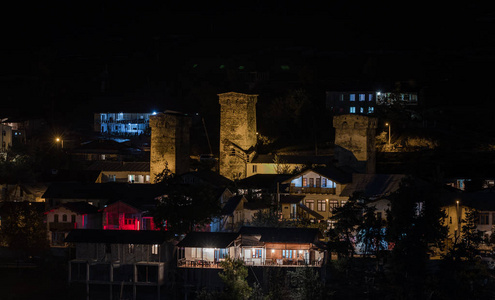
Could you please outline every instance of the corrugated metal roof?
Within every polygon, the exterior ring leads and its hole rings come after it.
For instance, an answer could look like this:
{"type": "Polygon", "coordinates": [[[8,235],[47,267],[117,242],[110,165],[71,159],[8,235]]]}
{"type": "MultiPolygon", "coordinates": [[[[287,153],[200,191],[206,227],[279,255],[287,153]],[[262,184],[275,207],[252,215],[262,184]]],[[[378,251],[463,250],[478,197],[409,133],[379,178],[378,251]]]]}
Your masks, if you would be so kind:
{"type": "Polygon", "coordinates": [[[89,229],[73,229],[66,238],[64,242],[73,243],[99,243],[122,244],[161,244],[169,240],[170,234],[166,232],[145,230],[141,231],[131,230],[111,230],[89,229]]]}
{"type": "Polygon", "coordinates": [[[176,245],[179,247],[187,247],[210,248],[226,248],[230,246],[239,235],[238,233],[212,232],[190,232],[176,245]]]}

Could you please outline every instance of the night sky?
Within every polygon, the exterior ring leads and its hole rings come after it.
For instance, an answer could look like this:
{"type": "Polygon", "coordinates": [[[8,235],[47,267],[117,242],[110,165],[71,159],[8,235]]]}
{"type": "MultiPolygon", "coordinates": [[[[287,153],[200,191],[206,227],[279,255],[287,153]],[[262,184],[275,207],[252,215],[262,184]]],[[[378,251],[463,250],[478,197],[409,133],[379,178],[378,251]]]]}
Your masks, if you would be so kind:
{"type": "Polygon", "coordinates": [[[442,7],[400,2],[385,4],[333,1],[322,4],[311,1],[183,1],[115,1],[95,3],[73,1],[27,4],[14,3],[2,9],[2,33],[0,82],[2,94],[0,109],[2,116],[38,115],[53,116],[68,115],[89,116],[96,111],[144,111],[174,109],[191,110],[202,107],[184,104],[194,97],[191,86],[214,95],[204,107],[216,110],[215,94],[235,89],[210,74],[217,72],[221,64],[233,69],[241,66],[254,71],[270,71],[280,65],[305,66],[318,78],[312,86],[320,90],[348,87],[365,82],[373,87],[398,81],[412,82],[415,87],[428,87],[432,96],[429,105],[453,103],[485,104],[495,101],[490,89],[493,80],[495,39],[494,12],[481,4],[442,7]]]}

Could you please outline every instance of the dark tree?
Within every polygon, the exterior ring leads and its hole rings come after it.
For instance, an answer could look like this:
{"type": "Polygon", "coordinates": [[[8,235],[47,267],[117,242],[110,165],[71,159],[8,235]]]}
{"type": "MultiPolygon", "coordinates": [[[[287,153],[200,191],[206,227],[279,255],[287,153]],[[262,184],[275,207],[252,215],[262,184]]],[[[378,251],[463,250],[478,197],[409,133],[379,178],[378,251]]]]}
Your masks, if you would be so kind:
{"type": "Polygon", "coordinates": [[[327,232],[329,239],[327,246],[329,250],[337,252],[339,256],[346,257],[353,257],[355,250],[355,235],[357,227],[360,223],[363,208],[354,198],[350,198],[345,204],[346,205],[334,209],[331,219],[335,222],[334,227],[327,232]]]}

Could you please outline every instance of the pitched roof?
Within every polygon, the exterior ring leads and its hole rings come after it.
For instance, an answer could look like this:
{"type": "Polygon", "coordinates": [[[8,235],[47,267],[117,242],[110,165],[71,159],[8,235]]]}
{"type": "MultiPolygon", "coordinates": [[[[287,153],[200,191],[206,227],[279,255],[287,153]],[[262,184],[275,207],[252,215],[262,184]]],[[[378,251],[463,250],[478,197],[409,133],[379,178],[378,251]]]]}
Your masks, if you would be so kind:
{"type": "Polygon", "coordinates": [[[305,197],[304,195],[281,195],[280,198],[280,203],[287,204],[296,204],[301,202],[305,197]]]}
{"type": "Polygon", "coordinates": [[[371,197],[376,198],[385,197],[398,190],[403,179],[405,179],[407,176],[403,174],[359,174],[355,173],[357,174],[353,174],[353,178],[352,183],[346,186],[340,195],[341,196],[351,197],[355,192],[360,192],[366,197],[371,197]]]}
{"type": "Polygon", "coordinates": [[[111,161],[96,161],[90,165],[87,169],[89,170],[108,171],[113,171],[120,172],[127,171],[146,172],[150,172],[150,162],[133,162],[111,161]]]}
{"type": "Polygon", "coordinates": [[[69,202],[61,204],[51,209],[55,209],[59,207],[64,207],[69,210],[78,214],[93,214],[98,212],[98,208],[83,201],[79,201],[81,202],[69,202]]]}
{"type": "Polygon", "coordinates": [[[291,177],[291,175],[277,174],[257,174],[245,178],[240,180],[236,182],[236,186],[242,188],[252,188],[271,189],[276,190],[277,183],[281,183],[285,180],[291,177]]]}
{"type": "Polygon", "coordinates": [[[202,182],[207,183],[216,187],[224,187],[229,185],[233,183],[231,180],[223,176],[216,172],[214,172],[210,170],[199,170],[201,171],[196,171],[184,173],[185,174],[180,175],[180,177],[184,177],[191,176],[199,178],[202,182]]]}
{"type": "Polygon", "coordinates": [[[179,247],[188,247],[211,248],[226,248],[230,246],[238,236],[238,233],[212,232],[190,232],[176,245],[179,247]]]}
{"type": "Polygon", "coordinates": [[[242,195],[237,195],[230,198],[222,209],[221,214],[222,215],[232,215],[244,196],[242,195]]]}
{"type": "Polygon", "coordinates": [[[153,231],[145,230],[141,231],[131,230],[112,230],[90,229],[76,229],[71,231],[65,240],[65,242],[74,243],[99,243],[122,244],[161,244],[170,239],[170,234],[162,231],[153,231]]]}
{"type": "Polygon", "coordinates": [[[315,243],[318,239],[321,234],[318,228],[286,228],[264,227],[250,227],[244,226],[239,230],[239,234],[244,235],[261,235],[260,242],[283,243],[315,243]]]}

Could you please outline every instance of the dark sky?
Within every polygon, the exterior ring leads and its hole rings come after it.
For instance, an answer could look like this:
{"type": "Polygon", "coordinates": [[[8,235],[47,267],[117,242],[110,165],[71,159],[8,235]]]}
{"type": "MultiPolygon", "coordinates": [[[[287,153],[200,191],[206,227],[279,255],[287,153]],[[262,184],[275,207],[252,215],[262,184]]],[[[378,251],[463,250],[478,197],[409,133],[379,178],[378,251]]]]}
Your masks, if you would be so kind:
{"type": "Polygon", "coordinates": [[[461,99],[475,90],[483,100],[495,100],[487,90],[493,79],[495,39],[494,12],[481,4],[465,4],[461,6],[436,6],[399,2],[377,6],[375,2],[329,1],[321,4],[316,1],[105,1],[98,3],[78,1],[41,1],[35,4],[14,3],[1,9],[2,31],[0,80],[2,95],[1,110],[19,114],[25,111],[71,113],[96,107],[100,110],[110,109],[117,105],[144,110],[173,108],[187,91],[179,91],[184,84],[177,84],[180,78],[188,77],[192,64],[213,65],[223,62],[248,65],[257,70],[270,69],[270,65],[295,61],[304,63],[318,70],[319,81],[350,81],[361,77],[365,70],[372,70],[365,78],[375,80],[414,80],[425,86],[436,86],[461,99]]]}

